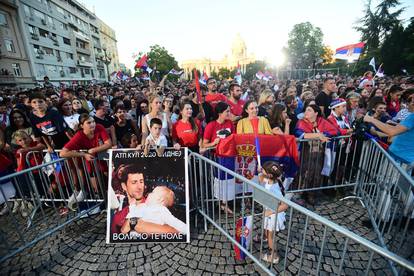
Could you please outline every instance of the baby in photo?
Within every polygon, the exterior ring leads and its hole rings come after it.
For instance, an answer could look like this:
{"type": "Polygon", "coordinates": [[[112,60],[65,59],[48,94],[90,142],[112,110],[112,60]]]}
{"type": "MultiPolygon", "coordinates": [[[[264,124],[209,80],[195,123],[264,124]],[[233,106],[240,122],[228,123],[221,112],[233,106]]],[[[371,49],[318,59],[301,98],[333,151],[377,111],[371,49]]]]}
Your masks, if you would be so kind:
{"type": "Polygon", "coordinates": [[[137,205],[133,203],[129,205],[129,212],[126,218],[131,218],[135,217],[143,219],[144,221],[162,225],[166,224],[174,228],[178,231],[183,234],[187,234],[187,228],[186,224],[172,215],[168,208],[172,206],[174,202],[174,192],[170,189],[164,186],[159,186],[154,188],[152,192],[148,194],[145,203],[140,203],[137,205]]]}

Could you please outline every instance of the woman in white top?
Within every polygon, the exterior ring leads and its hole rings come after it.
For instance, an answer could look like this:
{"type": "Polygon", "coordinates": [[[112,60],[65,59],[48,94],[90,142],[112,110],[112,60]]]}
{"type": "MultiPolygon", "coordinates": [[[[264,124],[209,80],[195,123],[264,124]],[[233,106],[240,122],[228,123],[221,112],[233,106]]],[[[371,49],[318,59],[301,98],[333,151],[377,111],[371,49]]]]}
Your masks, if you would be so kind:
{"type": "Polygon", "coordinates": [[[162,122],[161,134],[165,135],[167,138],[170,137],[171,126],[172,126],[170,118],[165,112],[162,112],[162,101],[161,97],[155,94],[154,96],[154,94],[149,97],[149,113],[145,115],[144,120],[142,120],[142,144],[144,144],[147,136],[148,136],[150,127],[150,123],[151,119],[155,118],[159,118],[162,122]]]}
{"type": "Polygon", "coordinates": [[[62,99],[58,104],[58,108],[68,126],[75,132],[78,130],[79,118],[80,114],[76,113],[73,112],[73,107],[71,101],[67,99],[62,99]]]}

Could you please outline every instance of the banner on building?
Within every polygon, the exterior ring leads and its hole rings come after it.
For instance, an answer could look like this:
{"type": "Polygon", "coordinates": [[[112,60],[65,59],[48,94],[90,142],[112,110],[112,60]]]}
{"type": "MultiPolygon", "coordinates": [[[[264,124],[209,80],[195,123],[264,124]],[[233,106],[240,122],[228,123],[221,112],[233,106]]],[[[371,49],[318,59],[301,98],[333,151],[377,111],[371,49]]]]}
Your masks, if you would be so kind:
{"type": "Polygon", "coordinates": [[[190,235],[189,230],[189,192],[188,187],[187,148],[179,150],[168,149],[160,156],[154,151],[150,151],[147,156],[141,150],[131,149],[114,150],[110,152],[107,221],[107,243],[167,242],[189,242],[190,235]]]}

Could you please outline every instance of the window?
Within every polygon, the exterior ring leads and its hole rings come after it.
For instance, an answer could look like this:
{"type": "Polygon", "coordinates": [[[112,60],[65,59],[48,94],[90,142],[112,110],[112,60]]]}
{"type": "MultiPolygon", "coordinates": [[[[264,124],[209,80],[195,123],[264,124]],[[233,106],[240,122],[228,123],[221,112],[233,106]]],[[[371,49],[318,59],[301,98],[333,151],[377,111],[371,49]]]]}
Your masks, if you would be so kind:
{"type": "Polygon", "coordinates": [[[22,76],[21,71],[20,65],[17,63],[12,63],[12,67],[14,74],[14,75],[19,77],[22,76]]]}
{"type": "Polygon", "coordinates": [[[82,41],[78,40],[76,40],[76,47],[84,49],[86,49],[86,43],[82,41]]]}
{"type": "Polygon", "coordinates": [[[63,40],[64,44],[71,45],[70,39],[63,37],[63,40]]]}
{"type": "Polygon", "coordinates": [[[90,69],[86,69],[85,67],[84,71],[86,75],[89,75],[90,73],[90,69]]]}
{"type": "Polygon", "coordinates": [[[75,74],[76,72],[76,68],[74,67],[69,67],[69,70],[71,74],[75,74]]]}
{"type": "Polygon", "coordinates": [[[52,56],[54,56],[54,50],[50,48],[46,47],[43,47],[43,49],[45,53],[45,55],[52,56]]]}
{"type": "Polygon", "coordinates": [[[15,53],[15,49],[14,46],[13,41],[8,39],[3,40],[5,41],[5,45],[8,52],[10,52],[15,53]]]}
{"type": "Polygon", "coordinates": [[[30,9],[30,7],[26,5],[23,5],[23,7],[24,13],[26,17],[31,17],[32,15],[30,9]]]}
{"type": "Polygon", "coordinates": [[[47,75],[46,69],[44,65],[45,64],[41,64],[35,63],[35,66],[37,70],[36,69],[37,75],[37,77],[45,77],[43,76],[47,75]]]}
{"type": "Polygon", "coordinates": [[[35,27],[31,25],[27,25],[29,26],[29,30],[30,34],[33,34],[31,35],[36,34],[36,27],[35,27]]]}
{"type": "Polygon", "coordinates": [[[40,36],[42,36],[46,38],[49,36],[49,32],[43,29],[39,28],[39,32],[40,36]]]}
{"type": "Polygon", "coordinates": [[[66,53],[66,58],[72,60],[73,60],[73,54],[71,53],[66,53]]]}
{"type": "Polygon", "coordinates": [[[2,12],[0,12],[0,25],[7,26],[7,21],[6,14],[2,12]]]}

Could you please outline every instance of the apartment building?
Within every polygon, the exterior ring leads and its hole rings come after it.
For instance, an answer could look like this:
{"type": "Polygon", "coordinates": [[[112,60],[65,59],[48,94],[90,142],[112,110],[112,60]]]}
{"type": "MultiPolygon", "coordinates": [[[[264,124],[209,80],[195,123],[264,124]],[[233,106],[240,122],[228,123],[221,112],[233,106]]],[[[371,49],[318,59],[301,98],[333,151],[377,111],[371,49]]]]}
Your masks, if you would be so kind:
{"type": "Polygon", "coordinates": [[[86,84],[93,80],[100,81],[104,81],[108,78],[105,68],[103,47],[101,43],[101,34],[98,23],[100,20],[91,12],[78,2],[73,0],[16,0],[19,12],[18,20],[21,27],[22,37],[28,57],[34,80],[40,84],[43,80],[43,76],[48,76],[52,82],[56,84],[63,83],[70,84],[76,82],[80,84],[86,84]]]}

